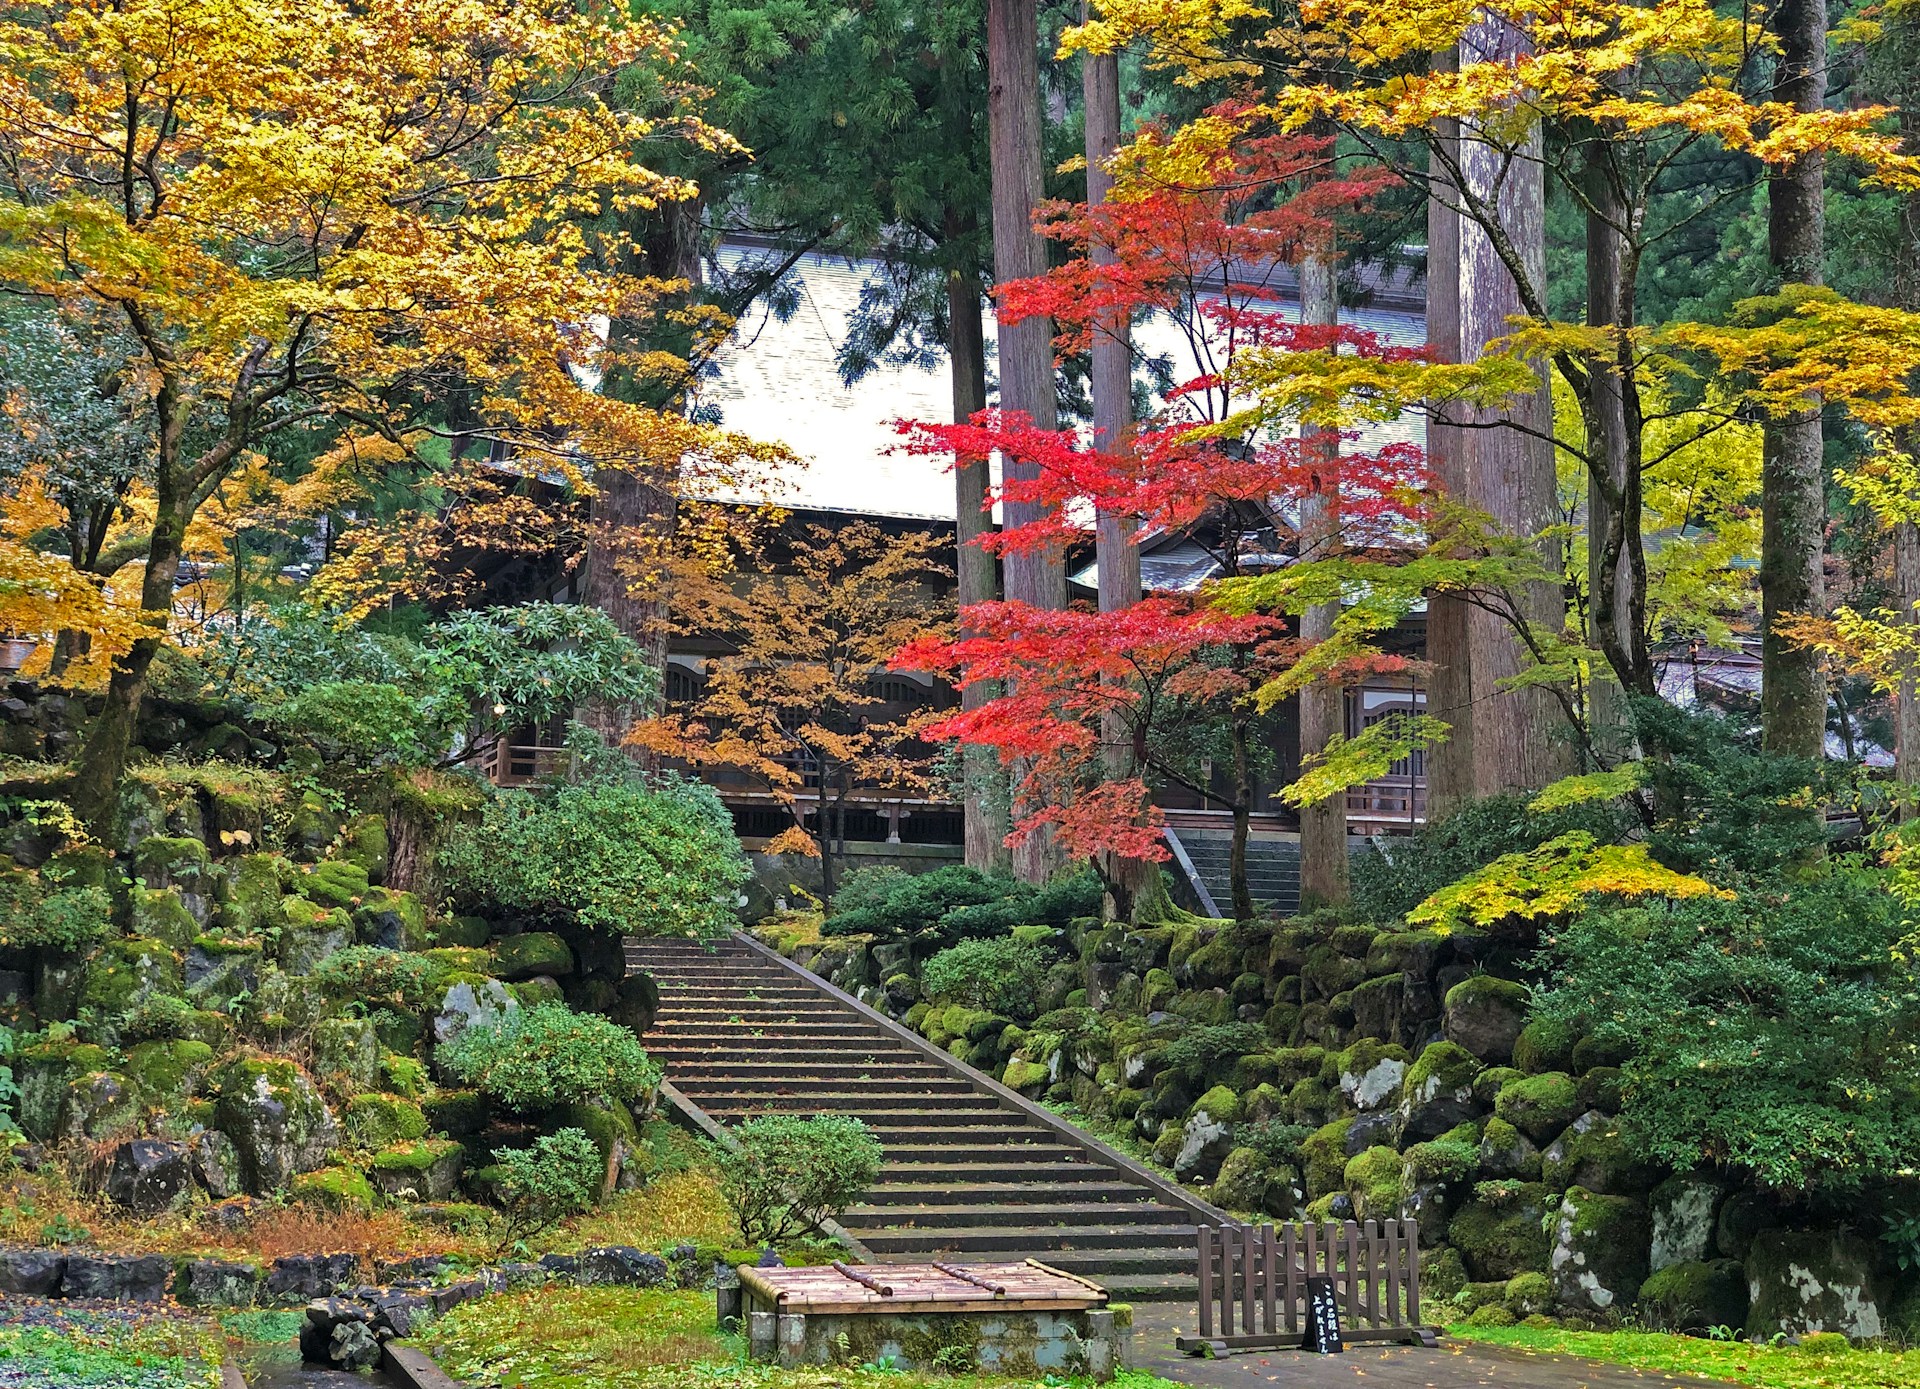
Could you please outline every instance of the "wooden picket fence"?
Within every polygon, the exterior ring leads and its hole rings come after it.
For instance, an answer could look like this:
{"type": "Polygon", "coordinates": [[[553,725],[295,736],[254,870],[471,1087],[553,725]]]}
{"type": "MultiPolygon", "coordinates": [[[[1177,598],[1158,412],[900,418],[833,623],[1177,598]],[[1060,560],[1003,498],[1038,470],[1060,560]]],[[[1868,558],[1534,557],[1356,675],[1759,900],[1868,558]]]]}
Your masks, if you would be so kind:
{"type": "Polygon", "coordinates": [[[1197,1335],[1178,1338],[1179,1349],[1190,1354],[1226,1355],[1237,1351],[1299,1347],[1306,1334],[1308,1279],[1324,1276],[1333,1282],[1343,1338],[1349,1342],[1392,1341],[1436,1345],[1435,1328],[1421,1324],[1418,1224],[1413,1219],[1363,1222],[1289,1223],[1282,1225],[1198,1227],[1199,1314],[1197,1335]]]}

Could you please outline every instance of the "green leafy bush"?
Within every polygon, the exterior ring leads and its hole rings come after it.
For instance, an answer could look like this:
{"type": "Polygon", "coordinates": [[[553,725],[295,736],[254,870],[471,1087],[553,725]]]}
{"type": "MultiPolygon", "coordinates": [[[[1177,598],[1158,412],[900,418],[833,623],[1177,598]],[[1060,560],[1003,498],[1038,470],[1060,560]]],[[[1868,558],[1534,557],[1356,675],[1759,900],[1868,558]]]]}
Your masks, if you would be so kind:
{"type": "Polygon", "coordinates": [[[446,747],[443,732],[434,726],[432,712],[414,695],[397,685],[366,681],[334,680],[316,682],[266,712],[270,725],[309,740],[331,757],[342,757],[365,767],[389,764],[415,766],[433,762],[446,747]]]}
{"type": "Polygon", "coordinates": [[[1007,937],[966,940],[935,955],[922,970],[922,988],[929,997],[1023,1019],[1033,1018],[1045,998],[1047,976],[1051,963],[1051,954],[1038,944],[1007,937]]]}
{"type": "Polygon", "coordinates": [[[455,972],[442,962],[422,954],[384,949],[371,946],[350,946],[325,958],[313,972],[313,981],[325,996],[343,1003],[357,1003],[369,1010],[384,1006],[418,1014],[439,1008],[455,972]]]}
{"type": "Polygon", "coordinates": [[[911,876],[904,870],[891,864],[878,864],[855,869],[844,875],[829,901],[828,915],[839,916],[883,903],[891,892],[911,876]]]}
{"type": "Polygon", "coordinates": [[[910,940],[941,947],[963,940],[1002,936],[1019,924],[1065,926],[1077,917],[1098,915],[1103,889],[1090,869],[1066,875],[1042,887],[1018,883],[1010,878],[956,865],[926,873],[861,884],[850,906],[837,893],[822,930],[825,935],[871,934],[886,940],[910,940]]]}
{"type": "Polygon", "coordinates": [[[1920,1029],[1920,1002],[1899,904],[1871,872],[1840,864],[1819,880],[1784,883],[1731,900],[1699,899],[1595,910],[1567,925],[1540,955],[1551,980],[1535,999],[1536,1011],[1629,1054],[1622,1069],[1625,1133],[1636,1149],[1678,1171],[1711,1161],[1749,1170],[1763,1184],[1795,1192],[1847,1192],[1920,1165],[1920,1073],[1910,1040],[1920,1029]]]}
{"type": "Polygon", "coordinates": [[[722,1191],[735,1213],[743,1239],[749,1243],[775,1242],[818,1230],[821,1224],[860,1199],[878,1177],[884,1154],[881,1144],[858,1117],[831,1114],[808,1116],[773,1114],[747,1119],[731,1131],[738,1145],[720,1156],[722,1191]]]}
{"type": "Polygon", "coordinates": [[[1263,1025],[1251,1021],[1195,1026],[1169,1043],[1165,1055],[1166,1066],[1197,1082],[1220,1062],[1263,1050],[1270,1043],[1263,1025]]]}
{"type": "Polygon", "coordinates": [[[1252,1148],[1270,1163],[1296,1165],[1301,1162],[1301,1145],[1317,1131],[1312,1126],[1300,1125],[1276,1117],[1251,1122],[1241,1126],[1235,1133],[1235,1142],[1241,1146],[1252,1148]]]}
{"type": "Polygon", "coordinates": [[[478,823],[457,828],[438,853],[438,871],[456,901],[464,906],[502,908],[528,916],[573,921],[584,927],[625,935],[724,935],[734,927],[737,890],[749,873],[727,810],[709,787],[668,775],[645,780],[604,778],[538,792],[507,792],[488,804],[478,823]]]}
{"type": "Polygon", "coordinates": [[[13,1112],[19,1093],[12,1069],[9,1063],[16,1051],[16,1039],[12,1029],[0,1026],[0,1138],[7,1138],[21,1133],[13,1112]]]}
{"type": "Polygon", "coordinates": [[[37,874],[17,871],[0,874],[0,948],[35,948],[67,953],[83,953],[113,935],[111,897],[99,886],[51,886],[37,874]]]}
{"type": "Polygon", "coordinates": [[[178,996],[162,993],[155,993],[135,1004],[119,1021],[120,1036],[124,1041],[133,1042],[152,1040],[178,1040],[190,1035],[194,1012],[192,1005],[178,996]]]}
{"type": "Polygon", "coordinates": [[[629,1029],[597,1015],[576,1013],[561,1003],[544,1003],[510,1012],[496,1023],[471,1025],[437,1050],[438,1061],[463,1082],[478,1088],[512,1109],[529,1114],[579,1101],[605,1106],[628,1102],[659,1083],[661,1072],[629,1029]]]}
{"type": "Polygon", "coordinates": [[[529,1149],[502,1149],[495,1152],[494,1191],[507,1219],[496,1254],[566,1219],[590,1209],[597,1200],[605,1170],[599,1151],[584,1130],[571,1127],[537,1138],[529,1149]]]}

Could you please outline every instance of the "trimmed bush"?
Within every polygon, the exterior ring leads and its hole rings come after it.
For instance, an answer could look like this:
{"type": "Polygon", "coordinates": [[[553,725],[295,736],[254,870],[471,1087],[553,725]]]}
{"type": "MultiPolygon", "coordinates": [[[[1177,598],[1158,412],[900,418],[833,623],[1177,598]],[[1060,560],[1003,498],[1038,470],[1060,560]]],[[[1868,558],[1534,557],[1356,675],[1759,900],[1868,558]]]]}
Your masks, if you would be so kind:
{"type": "Polygon", "coordinates": [[[769,1243],[809,1233],[859,1199],[878,1177],[884,1154],[882,1146],[863,1122],[849,1115],[796,1115],[770,1114],[747,1119],[731,1131],[737,1145],[720,1155],[721,1187],[735,1214],[743,1238],[748,1244],[769,1243]]]}
{"type": "Polygon", "coordinates": [[[507,1216],[496,1254],[565,1219],[590,1209],[596,1203],[604,1174],[604,1162],[597,1147],[582,1129],[569,1127],[535,1139],[529,1149],[495,1151],[495,1166],[487,1172],[496,1199],[507,1216]]]}
{"type": "Polygon", "coordinates": [[[437,1051],[438,1060],[460,1080],[479,1089],[516,1111],[529,1113],[584,1101],[604,1107],[627,1103],[658,1084],[662,1074],[630,1030],[597,1015],[577,1014],[563,1005],[547,1003],[517,1010],[491,1023],[471,1025],[437,1051]]]}
{"type": "Polygon", "coordinates": [[[921,983],[924,993],[934,999],[1022,1019],[1033,1019],[1044,1001],[1047,975],[1051,961],[1048,951],[1035,943],[1008,937],[964,941],[935,955],[922,970],[921,983]]]}

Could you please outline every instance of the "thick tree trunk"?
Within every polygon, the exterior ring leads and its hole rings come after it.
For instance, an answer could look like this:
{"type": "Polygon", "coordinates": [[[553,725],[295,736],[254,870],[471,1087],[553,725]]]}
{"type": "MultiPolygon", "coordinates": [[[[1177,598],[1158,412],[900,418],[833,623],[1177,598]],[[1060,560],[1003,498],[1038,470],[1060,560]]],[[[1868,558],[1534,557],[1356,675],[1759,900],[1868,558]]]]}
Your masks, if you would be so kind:
{"type": "MultiPolygon", "coordinates": [[[[1035,0],[988,0],[989,129],[996,280],[1003,282],[1042,274],[1048,265],[1044,239],[1033,230],[1032,219],[1044,187],[1042,114],[1039,88],[1035,0]]],[[[997,337],[1001,407],[1028,416],[1037,429],[1055,428],[1056,411],[1050,322],[1036,316],[1013,325],[1001,323],[997,337]]],[[[1053,610],[1065,606],[1065,575],[1062,557],[1035,552],[1005,557],[1003,568],[1006,599],[1053,610]]],[[[1049,836],[1038,834],[1029,837],[1015,854],[1016,873],[1027,882],[1043,882],[1055,864],[1049,836]]],[[[1004,523],[1010,528],[1039,519],[1045,510],[1025,502],[1003,506],[1004,523]]],[[[1004,466],[1009,479],[1034,474],[1033,465],[1007,460],[1004,466]]]]}
{"type": "Polygon", "coordinates": [[[1250,838],[1253,785],[1249,744],[1250,731],[1242,720],[1235,719],[1232,729],[1232,747],[1234,784],[1233,825],[1230,852],[1230,878],[1234,915],[1238,921],[1254,920],[1257,910],[1251,896],[1247,857],[1250,838]]]}
{"type": "MultiPolygon", "coordinates": [[[[677,511],[677,499],[668,491],[630,472],[605,470],[596,477],[597,492],[592,503],[586,555],[579,580],[583,602],[603,610],[622,632],[645,648],[651,665],[664,674],[667,640],[663,622],[663,600],[656,573],[663,543],[671,534],[677,511]]],[[[614,747],[625,747],[625,737],[636,722],[654,712],[644,707],[596,700],[581,711],[581,721],[614,747]]]]}
{"type": "MultiPolygon", "coordinates": [[[[1301,895],[1303,908],[1342,904],[1349,896],[1346,798],[1342,792],[1301,810],[1301,895]]],[[[1337,543],[1339,430],[1310,428],[1303,431],[1303,444],[1322,453],[1327,466],[1301,508],[1302,559],[1328,558],[1337,543]]],[[[1300,744],[1303,761],[1322,755],[1335,737],[1345,732],[1345,689],[1331,682],[1319,682],[1306,689],[1299,698],[1300,744]]],[[[1338,322],[1338,282],[1331,243],[1310,254],[1300,265],[1300,309],[1302,323],[1328,326],[1338,322]]],[[[1331,636],[1339,611],[1338,603],[1310,606],[1300,617],[1300,636],[1305,643],[1319,642],[1331,636]]]]}
{"type": "MultiPolygon", "coordinates": [[[[1897,230],[1893,301],[1896,307],[1920,313],[1920,189],[1907,194],[1901,202],[1897,230]]],[[[1909,667],[1902,674],[1895,702],[1895,778],[1906,787],[1920,783],[1920,673],[1909,667]]],[[[1894,601],[1905,622],[1920,623],[1920,525],[1910,522],[1896,523],[1894,535],[1894,601]]],[[[1900,129],[1905,143],[1911,150],[1920,140],[1920,111],[1913,108],[1911,88],[1920,88],[1920,78],[1910,60],[1904,67],[1908,82],[1891,94],[1901,101],[1900,129]]],[[[1920,58],[1920,18],[1902,21],[1897,52],[1920,58]]],[[[1908,456],[1920,457],[1920,427],[1903,430],[1899,446],[1908,456]]]]}
{"type": "MultiPolygon", "coordinates": [[[[1428,820],[1438,820],[1473,796],[1474,724],[1472,715],[1471,660],[1467,636],[1468,603],[1458,595],[1442,592],[1429,596],[1425,654],[1432,667],[1427,694],[1427,712],[1449,725],[1449,738],[1428,751],[1428,820]]],[[[1429,198],[1426,282],[1427,343],[1440,361],[1461,362],[1460,311],[1461,216],[1440,196],[1429,198]]],[[[1427,431],[1427,457],[1440,491],[1457,502],[1469,499],[1465,431],[1457,425],[1430,418],[1427,431]]],[[[1447,149],[1458,152],[1457,122],[1443,121],[1439,128],[1439,142],[1447,149]]]]}
{"type": "MultiPolygon", "coordinates": [[[[1477,608],[1468,611],[1475,793],[1482,796],[1540,787],[1571,768],[1569,729],[1551,695],[1542,689],[1502,690],[1502,683],[1525,669],[1529,658],[1511,625],[1500,615],[1477,608]]],[[[1539,536],[1555,523],[1558,513],[1550,395],[1543,363],[1539,390],[1495,414],[1482,416],[1466,438],[1468,499],[1507,533],[1522,538],[1539,536]],[[1525,428],[1499,427],[1503,419],[1525,428]]],[[[1506,161],[1499,150],[1474,138],[1461,140],[1459,164],[1473,197],[1492,210],[1508,240],[1516,246],[1533,287],[1545,285],[1545,194],[1541,132],[1534,130],[1524,157],[1506,161]]],[[[1467,217],[1461,224],[1459,263],[1460,347],[1463,361],[1477,360],[1487,343],[1511,332],[1510,318],[1524,312],[1520,289],[1481,223],[1467,217]]],[[[1487,17],[1470,29],[1462,48],[1462,64],[1510,61],[1525,41],[1518,30],[1501,20],[1487,17]]],[[[1543,634],[1557,634],[1564,624],[1564,596],[1557,584],[1540,581],[1510,596],[1521,620],[1543,634]]],[[[1541,555],[1550,573],[1560,569],[1556,553],[1541,555]]]]}
{"type": "MultiPolygon", "coordinates": [[[[1765,425],[1763,466],[1763,524],[1760,581],[1762,600],[1762,737],[1767,749],[1812,758],[1824,755],[1827,691],[1816,651],[1790,642],[1777,628],[1782,619],[1797,614],[1816,614],[1824,608],[1823,575],[1825,505],[1819,401],[1810,398],[1805,411],[1765,425]]],[[[1823,158],[1812,152],[1774,173],[1769,182],[1769,252],[1774,272],[1785,283],[1820,284],[1824,246],[1823,158]]],[[[1803,112],[1823,106],[1826,86],[1826,0],[1780,0],[1770,23],[1780,46],[1772,98],[1803,112]]]]}
{"type": "MultiPolygon", "coordinates": [[[[1096,326],[1091,345],[1091,384],[1094,448],[1117,456],[1130,446],[1132,373],[1130,323],[1126,314],[1113,314],[1096,326]]],[[[1110,196],[1113,180],[1107,166],[1119,144],[1121,113],[1118,56],[1088,54],[1083,57],[1083,99],[1088,207],[1100,205],[1110,196]]],[[[1099,608],[1104,612],[1122,611],[1142,598],[1136,518],[1103,510],[1096,515],[1096,552],[1099,608]]],[[[1158,882],[1159,866],[1150,860],[1113,855],[1106,867],[1111,912],[1120,920],[1140,920],[1142,912],[1158,910],[1151,888],[1158,882]]],[[[1139,775],[1129,723],[1118,715],[1108,715],[1102,730],[1108,774],[1118,780],[1139,775]]],[[[1088,249],[1095,266],[1113,265],[1118,259],[1113,248],[1097,242],[1088,249]]],[[[1090,17],[1089,7],[1083,4],[1082,19],[1090,17]]]]}
{"type": "MultiPolygon", "coordinates": [[[[980,871],[1007,871],[1011,857],[1004,843],[1009,828],[1006,811],[1006,773],[993,749],[976,745],[961,745],[965,862],[980,871]]],[[[960,607],[998,600],[1001,586],[995,558],[976,542],[991,528],[986,503],[989,478],[987,460],[958,460],[956,468],[956,575],[960,607]]],[[[956,268],[947,274],[950,361],[954,420],[963,423],[987,406],[983,306],[975,276],[956,268]]],[[[983,706],[995,693],[985,683],[977,683],[962,692],[962,708],[971,710],[983,706]]]]}
{"type": "MultiPolygon", "coordinates": [[[[1637,544],[1623,543],[1640,528],[1639,403],[1629,364],[1631,349],[1624,341],[1616,354],[1589,358],[1584,412],[1590,458],[1588,496],[1588,641],[1601,652],[1624,652],[1633,669],[1617,672],[1611,657],[1604,667],[1596,661],[1588,693],[1588,731],[1596,754],[1610,765],[1629,756],[1633,747],[1625,693],[1650,693],[1639,677],[1642,666],[1647,668],[1644,550],[1637,544]],[[1613,529],[1619,528],[1619,543],[1608,543],[1613,529]]],[[[1627,207],[1605,142],[1594,142],[1587,167],[1587,322],[1594,327],[1631,328],[1635,314],[1634,271],[1626,228],[1627,207]]]]}
{"type": "Polygon", "coordinates": [[[188,520],[177,465],[161,464],[156,499],[157,512],[151,535],[141,593],[142,613],[153,629],[113,663],[101,712],[92,723],[74,777],[71,800],[77,815],[99,835],[106,831],[115,809],[118,785],[127,763],[145,695],[152,662],[165,641],[188,520]]]}

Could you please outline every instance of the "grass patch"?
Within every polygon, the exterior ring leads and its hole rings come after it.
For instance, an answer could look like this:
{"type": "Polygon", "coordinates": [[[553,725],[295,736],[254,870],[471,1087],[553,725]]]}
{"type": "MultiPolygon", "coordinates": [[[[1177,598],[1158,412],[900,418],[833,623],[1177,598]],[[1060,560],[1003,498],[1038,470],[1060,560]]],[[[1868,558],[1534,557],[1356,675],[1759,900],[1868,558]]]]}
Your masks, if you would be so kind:
{"type": "MultiPolygon", "coordinates": [[[[430,1345],[442,1368],[461,1381],[497,1383],[521,1389],[684,1389],[690,1385],[775,1389],[1034,1389],[1035,1380],[984,1376],[925,1375],[853,1368],[787,1370],[745,1362],[742,1340],[715,1332],[711,1293],[584,1288],[503,1295],[464,1304],[432,1327],[430,1345]]],[[[1169,1382],[1136,1371],[1117,1380],[1122,1389],[1175,1389],[1169,1382]]],[[[1078,1386],[1089,1381],[1057,1378],[1046,1383],[1078,1386]]]]}
{"type": "Polygon", "coordinates": [[[221,1340],[208,1323],[192,1321],[158,1321],[144,1324],[91,1326],[72,1322],[60,1329],[50,1327],[0,1328],[0,1382],[57,1385],[77,1389],[220,1389],[221,1340]]]}
{"type": "Polygon", "coordinates": [[[1642,1331],[1587,1332],[1555,1328],[1458,1326],[1447,1332],[1458,1339],[1500,1345],[1537,1353],[1572,1355],[1634,1368],[1722,1380],[1759,1389],[1910,1389],[1920,1382],[1920,1350],[1852,1349],[1831,1352],[1705,1339],[1642,1331]]]}
{"type": "Polygon", "coordinates": [[[659,1177],[643,1190],[620,1193],[602,1207],[579,1218],[571,1227],[540,1243],[541,1248],[571,1249],[610,1244],[626,1244],[649,1250],[663,1249],[682,1242],[725,1248],[740,1242],[734,1219],[712,1172],[700,1167],[659,1177]]]}

